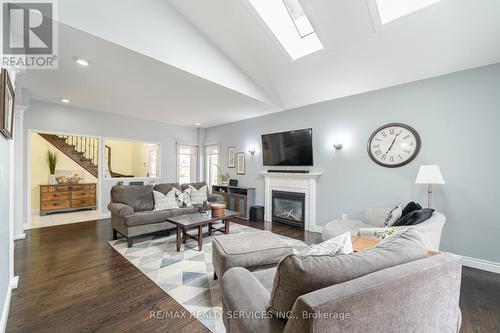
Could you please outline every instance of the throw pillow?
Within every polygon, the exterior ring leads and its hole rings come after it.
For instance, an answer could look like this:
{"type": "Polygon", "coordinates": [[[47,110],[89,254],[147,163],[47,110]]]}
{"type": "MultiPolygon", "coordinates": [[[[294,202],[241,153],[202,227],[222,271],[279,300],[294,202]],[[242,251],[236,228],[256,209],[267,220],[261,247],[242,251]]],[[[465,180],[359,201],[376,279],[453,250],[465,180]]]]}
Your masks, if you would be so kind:
{"type": "Polygon", "coordinates": [[[192,189],[188,188],[181,192],[180,191],[177,193],[178,207],[192,207],[191,200],[191,190],[192,189]]]}
{"type": "Polygon", "coordinates": [[[395,226],[409,226],[416,225],[425,221],[431,217],[435,209],[431,209],[427,208],[426,209],[416,210],[409,213],[400,218],[394,225],[395,226]]]}
{"type": "Polygon", "coordinates": [[[200,205],[207,201],[208,201],[207,196],[208,189],[206,185],[203,186],[198,189],[190,185],[189,187],[190,191],[191,204],[196,204],[200,205]]]}
{"type": "Polygon", "coordinates": [[[419,204],[414,202],[409,202],[404,208],[402,212],[402,216],[404,216],[413,211],[417,210],[421,210],[422,208],[423,207],[419,204]]]}
{"type": "Polygon", "coordinates": [[[424,244],[420,235],[417,231],[409,229],[398,237],[390,238],[371,249],[363,252],[357,252],[347,255],[310,255],[306,256],[288,255],[279,262],[274,280],[273,287],[267,309],[270,313],[277,317],[284,317],[292,308],[297,298],[302,295],[333,285],[343,283],[377,271],[427,257],[427,248],[424,244]]]}
{"type": "Polygon", "coordinates": [[[396,221],[402,216],[402,203],[400,202],[397,206],[392,209],[386,218],[384,224],[380,227],[388,227],[393,226],[396,221]]]}
{"type": "Polygon", "coordinates": [[[154,205],[154,209],[155,211],[162,210],[179,208],[176,196],[176,193],[180,191],[176,189],[173,189],[166,194],[166,195],[158,191],[153,191],[155,204],[154,205]]]}
{"type": "Polygon", "coordinates": [[[304,256],[309,255],[328,255],[345,254],[349,254],[353,252],[351,237],[350,231],[345,233],[334,238],[328,240],[316,245],[311,246],[311,247],[300,254],[304,256]]]}

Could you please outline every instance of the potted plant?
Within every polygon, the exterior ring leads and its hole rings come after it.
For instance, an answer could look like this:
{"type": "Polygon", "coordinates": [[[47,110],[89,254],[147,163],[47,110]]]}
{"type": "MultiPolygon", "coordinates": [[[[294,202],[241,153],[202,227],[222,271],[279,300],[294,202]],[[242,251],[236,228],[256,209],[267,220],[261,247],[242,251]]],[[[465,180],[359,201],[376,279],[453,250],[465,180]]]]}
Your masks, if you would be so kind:
{"type": "Polygon", "coordinates": [[[57,152],[51,151],[53,150],[48,149],[47,154],[47,162],[49,170],[49,184],[54,184],[56,183],[55,176],[55,171],[58,160],[57,152]]]}
{"type": "Polygon", "coordinates": [[[222,171],[220,167],[216,164],[214,164],[217,168],[217,179],[220,184],[220,185],[227,186],[229,183],[230,174],[228,172],[224,173],[222,171]]]}

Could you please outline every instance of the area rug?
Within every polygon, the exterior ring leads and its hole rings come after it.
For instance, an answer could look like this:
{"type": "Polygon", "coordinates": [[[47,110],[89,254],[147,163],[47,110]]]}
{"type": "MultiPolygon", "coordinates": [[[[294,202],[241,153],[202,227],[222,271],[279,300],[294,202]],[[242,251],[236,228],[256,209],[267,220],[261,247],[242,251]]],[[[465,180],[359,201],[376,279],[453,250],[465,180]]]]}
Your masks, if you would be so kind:
{"type": "MultiPolygon", "coordinates": [[[[108,242],[110,245],[146,275],[176,301],[184,307],[189,313],[200,321],[211,331],[215,333],[224,333],[225,329],[222,320],[222,304],[219,280],[213,280],[212,250],[211,241],[212,237],[205,237],[203,241],[203,251],[198,251],[197,242],[189,240],[183,246],[180,252],[176,252],[176,235],[167,236],[150,236],[135,240],[133,248],[128,248],[125,239],[120,239],[108,242]]],[[[260,230],[231,222],[230,233],[252,233],[260,230]]],[[[283,236],[278,236],[293,247],[294,251],[298,252],[308,247],[304,242],[283,236]]]]}

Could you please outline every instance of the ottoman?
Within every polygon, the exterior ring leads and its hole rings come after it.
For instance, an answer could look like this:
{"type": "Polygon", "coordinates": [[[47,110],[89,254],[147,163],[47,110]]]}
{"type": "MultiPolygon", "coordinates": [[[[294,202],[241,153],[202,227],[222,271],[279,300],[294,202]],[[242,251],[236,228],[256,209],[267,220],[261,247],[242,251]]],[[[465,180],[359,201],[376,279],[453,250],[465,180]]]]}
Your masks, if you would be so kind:
{"type": "Polygon", "coordinates": [[[249,270],[253,270],[265,268],[275,265],[284,257],[293,253],[293,248],[276,235],[268,231],[255,231],[257,232],[221,235],[214,237],[212,241],[212,263],[214,267],[214,279],[221,278],[225,271],[233,267],[243,267],[249,270]]]}

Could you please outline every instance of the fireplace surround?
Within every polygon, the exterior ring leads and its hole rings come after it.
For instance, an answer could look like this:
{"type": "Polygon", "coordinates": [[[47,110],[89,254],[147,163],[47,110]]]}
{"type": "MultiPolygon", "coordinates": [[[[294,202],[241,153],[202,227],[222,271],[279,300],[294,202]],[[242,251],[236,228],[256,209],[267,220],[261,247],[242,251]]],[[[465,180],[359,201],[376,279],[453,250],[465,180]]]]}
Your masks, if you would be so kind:
{"type": "Polygon", "coordinates": [[[317,225],[316,216],[316,190],[318,178],[322,175],[318,172],[301,173],[271,172],[262,171],[259,174],[264,177],[265,187],[264,192],[265,198],[264,202],[265,210],[265,221],[273,221],[273,206],[272,192],[275,191],[292,192],[304,194],[304,215],[303,228],[308,231],[321,232],[322,228],[317,225]]]}

